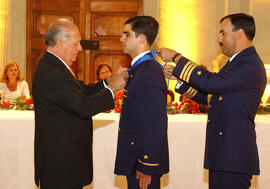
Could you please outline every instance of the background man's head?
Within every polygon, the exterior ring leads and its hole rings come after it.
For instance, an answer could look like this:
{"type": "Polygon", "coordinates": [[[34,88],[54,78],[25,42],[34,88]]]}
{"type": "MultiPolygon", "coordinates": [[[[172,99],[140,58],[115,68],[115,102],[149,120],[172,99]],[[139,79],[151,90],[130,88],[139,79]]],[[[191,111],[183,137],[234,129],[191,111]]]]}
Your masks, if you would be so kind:
{"type": "Polygon", "coordinates": [[[98,78],[98,80],[101,80],[106,79],[112,75],[112,68],[107,64],[103,64],[105,63],[101,64],[97,67],[96,73],[98,78]]]}

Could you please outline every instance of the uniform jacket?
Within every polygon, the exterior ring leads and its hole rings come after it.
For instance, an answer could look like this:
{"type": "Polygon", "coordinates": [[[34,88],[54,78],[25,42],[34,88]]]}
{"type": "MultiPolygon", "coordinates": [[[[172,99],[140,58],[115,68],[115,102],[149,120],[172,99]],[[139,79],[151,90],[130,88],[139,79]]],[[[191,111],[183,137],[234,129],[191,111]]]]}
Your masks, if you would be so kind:
{"type": "Polygon", "coordinates": [[[117,152],[115,166],[115,174],[130,176],[137,170],[149,175],[161,175],[169,171],[169,158],[168,151],[167,128],[166,97],[167,93],[166,84],[160,64],[153,60],[146,60],[130,71],[127,85],[125,89],[125,94],[122,107],[119,125],[117,152]]]}
{"type": "Polygon", "coordinates": [[[238,54],[232,61],[227,63],[218,73],[212,73],[192,62],[184,57],[180,58],[179,62],[173,71],[173,75],[178,77],[184,82],[177,91],[185,96],[203,104],[209,104],[208,121],[207,125],[205,155],[204,168],[208,169],[241,173],[248,174],[259,174],[259,162],[254,121],[255,115],[266,85],[266,74],[264,66],[254,47],[249,47],[238,54]]]}
{"type": "Polygon", "coordinates": [[[37,186],[40,178],[49,178],[51,182],[44,180],[50,188],[61,188],[58,186],[63,186],[67,188],[71,186],[81,186],[89,184],[92,180],[92,121],[91,116],[114,107],[113,97],[109,89],[104,88],[103,82],[86,85],[81,81],[76,80],[67,68],[57,57],[47,51],[38,64],[33,81],[33,97],[35,109],[35,180],[37,186]]]}

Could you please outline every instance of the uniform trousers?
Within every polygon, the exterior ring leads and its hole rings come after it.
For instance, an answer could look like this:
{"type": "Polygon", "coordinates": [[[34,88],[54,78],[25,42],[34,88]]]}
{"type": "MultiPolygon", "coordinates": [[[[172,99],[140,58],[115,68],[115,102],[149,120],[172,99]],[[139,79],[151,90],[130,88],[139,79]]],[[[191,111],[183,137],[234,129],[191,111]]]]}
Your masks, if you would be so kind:
{"type": "MultiPolygon", "coordinates": [[[[128,189],[140,189],[139,185],[139,181],[140,180],[136,179],[136,174],[135,174],[131,176],[127,176],[127,179],[128,189]]],[[[151,178],[151,182],[148,186],[148,189],[160,189],[160,177],[162,176],[152,176],[151,178]]]]}
{"type": "Polygon", "coordinates": [[[237,173],[233,172],[217,171],[213,170],[209,170],[209,189],[246,189],[250,188],[252,175],[237,173]]]}

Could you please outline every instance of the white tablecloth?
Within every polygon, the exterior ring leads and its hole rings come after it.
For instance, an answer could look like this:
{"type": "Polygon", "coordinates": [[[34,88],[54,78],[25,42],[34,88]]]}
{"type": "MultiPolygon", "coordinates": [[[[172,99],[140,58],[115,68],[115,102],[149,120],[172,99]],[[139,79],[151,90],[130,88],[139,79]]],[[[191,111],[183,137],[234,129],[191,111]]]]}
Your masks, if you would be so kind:
{"type": "MultiPolygon", "coordinates": [[[[207,117],[206,115],[198,115],[179,114],[175,115],[169,115],[169,127],[168,131],[170,156],[170,173],[163,176],[162,181],[162,189],[208,189],[208,175],[207,171],[203,169],[204,145],[205,141],[205,128],[207,117]]],[[[34,130],[34,115],[33,111],[10,111],[0,111],[0,189],[35,189],[34,179],[34,161],[33,152],[34,130]]],[[[126,181],[124,176],[115,176],[113,173],[116,148],[119,114],[111,113],[103,113],[94,117],[94,139],[93,143],[94,165],[94,179],[92,184],[83,189],[126,189],[126,181]]],[[[253,178],[251,189],[270,189],[270,115],[256,115],[256,122],[257,140],[260,158],[261,175],[253,178]]]]}

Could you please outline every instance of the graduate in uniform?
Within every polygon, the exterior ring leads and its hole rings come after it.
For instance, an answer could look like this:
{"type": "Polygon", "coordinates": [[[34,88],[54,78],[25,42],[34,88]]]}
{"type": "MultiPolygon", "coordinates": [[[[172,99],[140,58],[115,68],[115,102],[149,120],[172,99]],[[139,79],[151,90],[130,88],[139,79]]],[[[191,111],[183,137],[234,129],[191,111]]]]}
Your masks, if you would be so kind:
{"type": "Polygon", "coordinates": [[[164,61],[171,61],[176,63],[176,67],[170,66],[166,67],[165,75],[171,79],[176,78],[180,81],[176,86],[176,91],[191,99],[203,104],[208,104],[209,108],[206,137],[204,168],[209,169],[209,189],[248,189],[251,184],[252,175],[257,175],[260,173],[259,166],[259,161],[256,138],[254,119],[266,85],[266,74],[264,66],[252,43],[255,33],[255,24],[254,17],[241,13],[226,16],[221,19],[218,41],[223,53],[231,58],[224,67],[217,73],[212,73],[173,50],[163,48],[158,50],[159,54],[164,61]]]}
{"type": "Polygon", "coordinates": [[[132,57],[131,67],[128,69],[129,73],[129,78],[125,88],[125,92],[121,114],[118,137],[117,152],[115,166],[115,174],[120,175],[124,175],[127,177],[128,189],[160,189],[160,177],[169,171],[169,165],[167,131],[167,114],[166,110],[167,98],[167,91],[166,84],[162,68],[158,62],[153,57],[150,51],[150,48],[155,39],[158,32],[159,24],[155,19],[149,16],[137,16],[130,19],[125,22],[123,35],[120,40],[123,44],[123,51],[132,57]]]}

